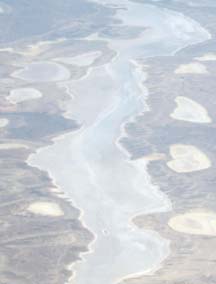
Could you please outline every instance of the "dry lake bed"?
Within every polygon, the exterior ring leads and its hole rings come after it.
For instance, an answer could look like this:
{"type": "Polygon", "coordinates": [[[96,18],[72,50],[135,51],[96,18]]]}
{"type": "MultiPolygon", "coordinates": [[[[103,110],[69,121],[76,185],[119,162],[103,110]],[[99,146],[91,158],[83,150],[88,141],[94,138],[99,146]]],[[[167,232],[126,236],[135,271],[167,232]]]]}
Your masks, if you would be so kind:
{"type": "Polygon", "coordinates": [[[0,34],[0,177],[0,284],[145,284],[174,284],[203,283],[216,284],[215,262],[216,230],[216,142],[216,98],[216,4],[215,0],[116,0],[85,0],[73,1],[45,0],[41,2],[34,0],[27,4],[25,0],[15,1],[1,0],[0,5],[0,20],[2,27],[0,34]]]}

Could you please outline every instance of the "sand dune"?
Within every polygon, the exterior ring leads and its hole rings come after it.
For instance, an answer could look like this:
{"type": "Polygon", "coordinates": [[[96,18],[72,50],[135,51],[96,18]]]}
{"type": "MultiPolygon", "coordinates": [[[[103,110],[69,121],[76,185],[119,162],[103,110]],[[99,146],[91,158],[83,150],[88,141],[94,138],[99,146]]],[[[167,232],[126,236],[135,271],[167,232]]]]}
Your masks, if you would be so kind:
{"type": "Polygon", "coordinates": [[[181,96],[177,96],[175,100],[177,104],[177,107],[170,116],[174,119],[197,123],[211,123],[211,119],[209,116],[207,111],[203,106],[196,102],[186,97],[181,96]]]}
{"type": "Polygon", "coordinates": [[[190,145],[175,144],[170,146],[170,155],[174,159],[168,162],[167,161],[167,166],[174,171],[178,173],[189,173],[191,172],[203,170],[209,168],[211,165],[211,163],[207,156],[204,153],[194,146],[190,145]]]}
{"type": "Polygon", "coordinates": [[[184,214],[178,215],[170,219],[168,223],[171,228],[176,231],[183,233],[197,235],[201,235],[216,236],[216,213],[212,212],[198,211],[200,212],[189,212],[184,214]]]}
{"type": "Polygon", "coordinates": [[[31,204],[30,204],[26,211],[28,211],[32,213],[47,216],[58,217],[64,215],[64,213],[60,207],[57,203],[49,202],[35,202],[31,204]]]}
{"type": "Polygon", "coordinates": [[[208,74],[208,72],[206,66],[200,63],[196,62],[194,62],[187,64],[183,64],[178,67],[175,71],[175,74],[208,74]]]}

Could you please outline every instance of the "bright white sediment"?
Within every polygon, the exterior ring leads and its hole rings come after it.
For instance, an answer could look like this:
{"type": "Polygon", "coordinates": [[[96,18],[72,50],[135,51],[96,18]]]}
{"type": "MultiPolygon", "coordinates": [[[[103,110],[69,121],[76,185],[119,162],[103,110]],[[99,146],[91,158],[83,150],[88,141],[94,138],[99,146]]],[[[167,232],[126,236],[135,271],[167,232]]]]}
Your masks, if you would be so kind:
{"type": "Polygon", "coordinates": [[[8,150],[24,148],[26,149],[30,148],[28,146],[24,144],[14,143],[2,143],[4,144],[0,144],[0,150],[8,150]]]}
{"type": "Polygon", "coordinates": [[[70,77],[70,71],[64,66],[60,64],[52,62],[46,61],[43,61],[39,62],[31,63],[27,65],[22,69],[16,71],[11,74],[12,77],[20,79],[31,82],[51,82],[68,80],[70,77]]]}
{"type": "Polygon", "coordinates": [[[1,118],[0,121],[0,128],[4,128],[5,127],[9,124],[9,120],[5,118],[1,118]]]}
{"type": "Polygon", "coordinates": [[[174,171],[178,173],[187,173],[204,170],[209,168],[210,166],[211,168],[211,162],[205,153],[204,153],[196,147],[192,145],[175,144],[170,146],[170,154],[173,160],[167,162],[167,166],[174,171]]]}
{"type": "Polygon", "coordinates": [[[216,61],[216,53],[208,53],[204,54],[204,55],[200,57],[196,57],[195,59],[202,62],[202,61],[205,62],[212,61],[216,61]]]}
{"type": "Polygon", "coordinates": [[[191,99],[187,97],[182,96],[178,96],[177,98],[176,96],[175,102],[177,103],[177,107],[176,108],[170,116],[174,119],[197,123],[211,123],[212,121],[208,114],[208,112],[203,106],[191,99]]]}
{"type": "Polygon", "coordinates": [[[168,224],[175,231],[187,234],[197,235],[212,236],[216,236],[216,213],[214,212],[203,211],[199,210],[201,211],[194,211],[189,212],[179,215],[175,216],[169,220],[168,224]]]}
{"type": "Polygon", "coordinates": [[[208,74],[208,72],[206,66],[200,63],[196,62],[194,62],[187,64],[183,64],[178,67],[175,71],[175,74],[208,74]]]}
{"type": "Polygon", "coordinates": [[[26,210],[34,214],[44,215],[45,216],[58,217],[64,215],[64,213],[63,211],[57,203],[51,202],[47,202],[37,201],[39,202],[34,202],[29,205],[26,210]]]}
{"type": "Polygon", "coordinates": [[[33,88],[19,88],[11,90],[9,96],[8,95],[7,99],[10,103],[15,104],[30,100],[35,99],[41,98],[42,97],[42,93],[38,90],[33,88]]]}

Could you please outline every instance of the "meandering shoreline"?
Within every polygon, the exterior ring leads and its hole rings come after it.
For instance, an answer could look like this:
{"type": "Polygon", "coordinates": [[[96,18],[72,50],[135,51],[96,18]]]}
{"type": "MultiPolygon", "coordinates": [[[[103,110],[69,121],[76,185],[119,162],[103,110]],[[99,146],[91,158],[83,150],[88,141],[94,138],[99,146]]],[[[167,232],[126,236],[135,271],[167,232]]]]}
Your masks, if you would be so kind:
{"type": "MultiPolygon", "coordinates": [[[[80,0],[75,14],[61,3],[60,17],[54,13],[54,18],[65,19],[63,26],[42,27],[49,33],[45,35],[36,29],[36,35],[20,34],[20,23],[16,21],[16,26],[8,25],[10,37],[2,31],[1,38],[5,43],[0,50],[2,60],[0,137],[1,171],[1,249],[1,280],[6,283],[28,284],[30,278],[34,282],[46,284],[72,282],[75,277],[77,284],[110,284],[118,282],[141,283],[146,281],[157,284],[163,281],[172,284],[178,282],[212,283],[215,262],[212,247],[216,246],[214,221],[216,200],[215,187],[215,117],[216,61],[214,24],[209,26],[212,36],[198,23],[200,16],[205,27],[216,22],[212,8],[206,13],[213,18],[202,18],[204,10],[200,8],[188,8],[187,3],[170,2],[132,1],[122,0],[120,6],[110,5],[110,0],[87,2],[80,0]],[[16,39],[10,46],[5,45],[11,38],[16,39]],[[196,21],[192,19],[194,10],[196,21]],[[182,267],[180,275],[177,268],[182,267]]],[[[50,7],[45,0],[43,7],[48,21],[58,1],[53,1],[50,7]]],[[[13,22],[16,5],[14,1],[10,17],[4,14],[4,19],[13,22]]],[[[26,6],[19,3],[17,12],[24,17],[26,6]]],[[[67,3],[73,9],[73,3],[67,3]]]]}
{"type": "MultiPolygon", "coordinates": [[[[89,75],[90,75],[90,74],[89,73],[89,75]]],[[[52,147],[52,146],[51,145],[51,147],[52,147]]],[[[55,147],[54,146],[54,148],[55,148],[55,147]]],[[[92,246],[92,245],[91,244],[91,246],[92,246]]],[[[134,274],[133,273],[133,275],[134,275],[134,274]]],[[[131,276],[132,276],[132,275],[131,274],[131,276]]]]}

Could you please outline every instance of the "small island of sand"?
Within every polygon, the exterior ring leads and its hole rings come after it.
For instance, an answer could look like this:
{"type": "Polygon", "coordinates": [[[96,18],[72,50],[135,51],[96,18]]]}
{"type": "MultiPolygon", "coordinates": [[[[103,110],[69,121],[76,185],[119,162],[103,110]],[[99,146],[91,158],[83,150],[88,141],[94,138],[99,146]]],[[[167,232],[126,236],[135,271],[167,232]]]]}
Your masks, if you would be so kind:
{"type": "Polygon", "coordinates": [[[18,88],[10,91],[10,95],[7,98],[7,99],[10,103],[15,104],[30,100],[34,99],[38,99],[38,98],[42,97],[42,93],[38,90],[34,88],[18,88]]]}
{"type": "Polygon", "coordinates": [[[212,212],[198,211],[200,212],[189,212],[184,214],[178,215],[174,217],[169,220],[168,225],[175,231],[188,234],[199,235],[216,236],[216,213],[212,212]]]}
{"type": "Polygon", "coordinates": [[[65,215],[63,211],[57,203],[51,202],[45,202],[39,201],[41,202],[35,202],[29,205],[27,209],[27,211],[31,212],[32,213],[41,215],[46,216],[57,217],[65,215]]]}
{"type": "Polygon", "coordinates": [[[178,173],[188,173],[203,170],[209,168],[211,165],[211,163],[207,156],[201,151],[196,147],[192,145],[175,144],[170,146],[170,155],[174,159],[168,162],[167,161],[167,166],[174,171],[178,173]]]}
{"type": "Polygon", "coordinates": [[[206,66],[200,63],[196,62],[194,62],[187,64],[183,64],[178,67],[175,71],[175,74],[208,74],[208,72],[206,66]]]}
{"type": "Polygon", "coordinates": [[[176,109],[171,113],[170,117],[174,119],[197,123],[211,123],[212,121],[208,114],[207,110],[201,105],[198,103],[186,97],[182,96],[177,96],[179,97],[176,97],[175,101],[177,105],[176,109]]]}

